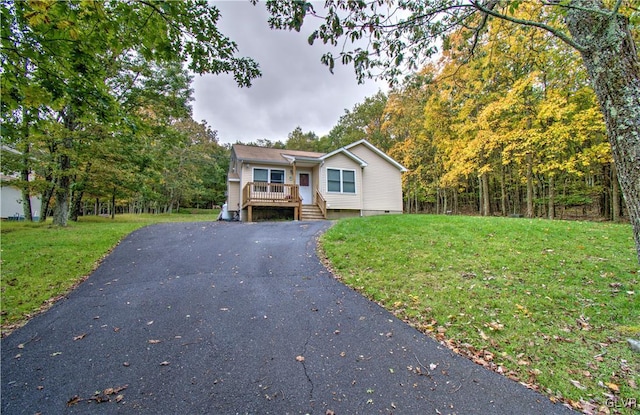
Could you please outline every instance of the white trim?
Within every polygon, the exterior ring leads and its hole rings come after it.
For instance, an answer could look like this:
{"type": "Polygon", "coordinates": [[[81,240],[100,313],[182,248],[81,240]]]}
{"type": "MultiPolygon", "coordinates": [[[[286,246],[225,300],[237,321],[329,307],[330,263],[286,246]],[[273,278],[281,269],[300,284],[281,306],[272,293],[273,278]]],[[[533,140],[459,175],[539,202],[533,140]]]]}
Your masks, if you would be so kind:
{"type": "Polygon", "coordinates": [[[281,183],[275,183],[278,184],[285,184],[286,182],[286,169],[277,168],[261,167],[253,167],[252,170],[251,181],[255,183],[272,183],[271,180],[271,172],[275,170],[275,171],[279,171],[283,172],[283,182],[281,183]],[[255,171],[256,169],[265,170],[267,171],[267,181],[265,182],[256,182],[255,177],[255,171]]]}
{"type": "Polygon", "coordinates": [[[361,140],[353,143],[343,147],[346,151],[358,145],[362,144],[396,167],[402,172],[406,172],[409,170],[403,166],[396,161],[385,153],[370,143],[365,139],[361,140]]]}
{"type": "Polygon", "coordinates": [[[320,159],[325,160],[339,153],[341,153],[345,155],[360,165],[363,168],[369,165],[363,160],[354,154],[350,152],[343,147],[339,149],[329,153],[321,157],[320,159]]]}

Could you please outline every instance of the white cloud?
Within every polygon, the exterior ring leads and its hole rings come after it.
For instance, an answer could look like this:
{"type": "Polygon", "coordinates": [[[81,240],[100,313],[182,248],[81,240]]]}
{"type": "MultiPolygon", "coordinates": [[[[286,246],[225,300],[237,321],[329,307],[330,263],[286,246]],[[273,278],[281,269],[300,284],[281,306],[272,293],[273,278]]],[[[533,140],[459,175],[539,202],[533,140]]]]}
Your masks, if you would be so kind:
{"type": "Polygon", "coordinates": [[[221,32],[236,42],[239,48],[239,56],[251,57],[259,63],[263,76],[255,80],[251,88],[239,88],[231,75],[215,75],[196,76],[194,83],[194,120],[205,120],[212,128],[218,130],[221,143],[248,142],[263,138],[271,140],[286,140],[288,134],[298,126],[304,131],[312,131],[321,136],[327,134],[344,112],[386,86],[383,82],[368,81],[363,85],[358,85],[352,66],[336,66],[333,76],[326,67],[320,63],[321,56],[327,50],[325,45],[320,44],[311,46],[307,43],[311,22],[306,22],[301,33],[271,30],[267,22],[268,14],[263,2],[253,6],[249,1],[216,1],[212,2],[221,10],[221,19],[218,26],[221,32]]]}

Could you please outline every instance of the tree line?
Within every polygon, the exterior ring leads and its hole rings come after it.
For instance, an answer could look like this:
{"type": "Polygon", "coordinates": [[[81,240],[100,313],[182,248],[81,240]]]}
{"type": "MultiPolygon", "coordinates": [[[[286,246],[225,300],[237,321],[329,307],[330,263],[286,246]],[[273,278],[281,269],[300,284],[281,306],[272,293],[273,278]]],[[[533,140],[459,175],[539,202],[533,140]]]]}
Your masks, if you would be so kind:
{"type": "Polygon", "coordinates": [[[190,104],[192,73],[232,73],[239,86],[248,86],[260,73],[257,63],[250,59],[237,56],[237,45],[217,30],[218,9],[201,0],[175,2],[153,1],[0,1],[1,32],[0,113],[2,125],[2,145],[18,152],[2,152],[2,172],[20,172],[20,180],[12,182],[22,188],[25,218],[31,220],[30,194],[42,194],[41,221],[52,211],[54,225],[64,225],[88,210],[87,204],[98,206],[100,200],[107,200],[113,213],[117,201],[136,211],[169,211],[179,208],[181,202],[206,205],[223,203],[224,195],[224,175],[227,169],[226,149],[219,145],[216,132],[205,124],[193,121],[190,104]],[[29,181],[32,171],[37,179],[29,181]]]}

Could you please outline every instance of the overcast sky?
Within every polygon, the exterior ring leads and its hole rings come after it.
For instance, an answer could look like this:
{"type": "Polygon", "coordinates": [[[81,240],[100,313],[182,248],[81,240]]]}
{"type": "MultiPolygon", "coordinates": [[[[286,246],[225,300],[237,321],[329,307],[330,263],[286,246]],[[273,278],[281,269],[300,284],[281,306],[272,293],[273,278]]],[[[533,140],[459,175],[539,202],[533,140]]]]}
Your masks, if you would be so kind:
{"type": "Polygon", "coordinates": [[[220,143],[248,142],[263,139],[286,141],[288,134],[299,125],[304,132],[313,131],[319,136],[326,135],[337,122],[344,111],[363,101],[365,97],[373,95],[380,89],[385,90],[385,82],[368,81],[362,85],[358,84],[352,67],[336,64],[333,76],[319,60],[328,47],[319,42],[313,46],[308,45],[307,39],[312,30],[312,21],[306,22],[301,33],[269,29],[267,21],[268,14],[263,0],[254,7],[248,0],[212,1],[222,13],[218,26],[221,32],[236,42],[239,48],[239,56],[251,57],[259,63],[263,77],[255,79],[251,88],[239,88],[231,75],[208,75],[195,77],[193,111],[195,121],[206,120],[210,127],[218,131],[220,143]]]}

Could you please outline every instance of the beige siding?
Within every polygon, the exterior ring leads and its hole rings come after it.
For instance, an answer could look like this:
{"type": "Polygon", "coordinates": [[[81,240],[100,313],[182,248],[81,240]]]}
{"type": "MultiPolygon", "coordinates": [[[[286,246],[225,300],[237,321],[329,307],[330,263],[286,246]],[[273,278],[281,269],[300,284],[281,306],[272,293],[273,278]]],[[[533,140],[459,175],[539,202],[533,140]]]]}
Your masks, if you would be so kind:
{"type": "Polygon", "coordinates": [[[339,153],[326,160],[321,169],[320,180],[320,191],[326,199],[328,209],[362,209],[362,169],[358,163],[341,153],[339,153]],[[355,171],[356,183],[356,194],[332,193],[327,191],[327,170],[332,168],[337,169],[347,169],[355,171]]]}
{"type": "Polygon", "coordinates": [[[236,181],[232,181],[228,183],[228,194],[227,199],[228,203],[227,208],[230,211],[237,211],[240,203],[240,183],[236,181]]]}
{"type": "Polygon", "coordinates": [[[403,211],[402,194],[402,174],[397,167],[393,165],[365,146],[361,144],[348,150],[369,164],[363,169],[362,180],[363,202],[363,210],[383,213],[386,211],[398,213],[403,211]]]}

